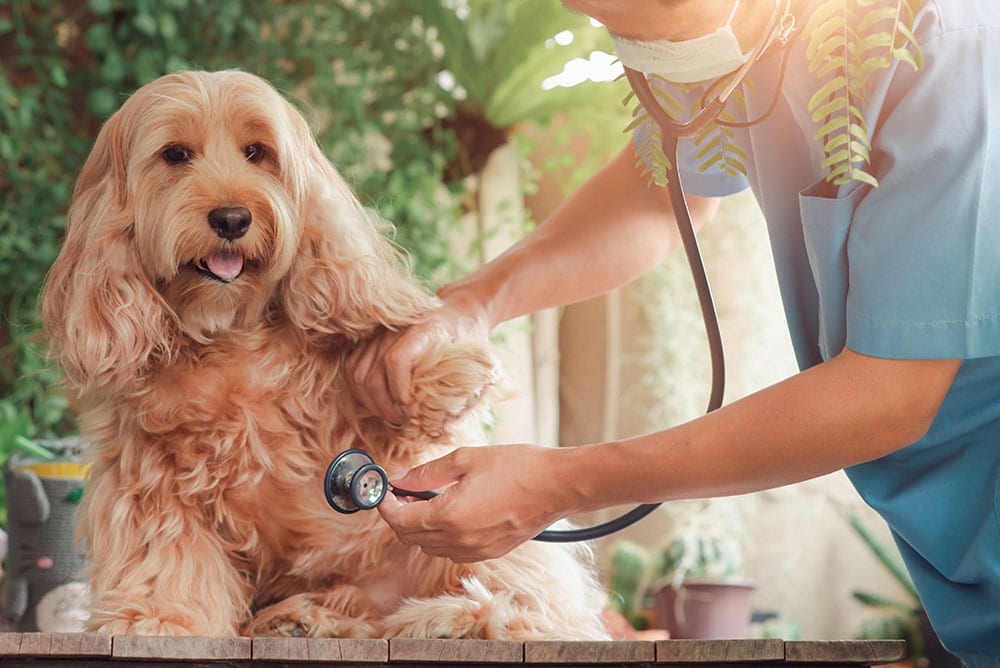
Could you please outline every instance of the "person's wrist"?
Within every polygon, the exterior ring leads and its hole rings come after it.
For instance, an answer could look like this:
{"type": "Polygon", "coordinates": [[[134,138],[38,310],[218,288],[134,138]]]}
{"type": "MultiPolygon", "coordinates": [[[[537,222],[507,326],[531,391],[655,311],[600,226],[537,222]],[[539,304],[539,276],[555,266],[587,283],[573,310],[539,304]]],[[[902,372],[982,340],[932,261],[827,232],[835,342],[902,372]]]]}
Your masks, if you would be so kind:
{"type": "Polygon", "coordinates": [[[468,321],[468,329],[487,335],[497,323],[492,321],[490,310],[487,305],[488,301],[477,287],[467,282],[459,281],[454,283],[446,284],[439,289],[437,295],[444,307],[460,315],[468,321]]]}
{"type": "Polygon", "coordinates": [[[554,492],[553,496],[557,506],[554,510],[561,518],[583,512],[587,512],[600,507],[599,503],[595,504],[594,495],[595,491],[590,474],[592,455],[597,454],[590,451],[592,446],[556,447],[551,456],[551,466],[546,467],[552,477],[554,492]]]}

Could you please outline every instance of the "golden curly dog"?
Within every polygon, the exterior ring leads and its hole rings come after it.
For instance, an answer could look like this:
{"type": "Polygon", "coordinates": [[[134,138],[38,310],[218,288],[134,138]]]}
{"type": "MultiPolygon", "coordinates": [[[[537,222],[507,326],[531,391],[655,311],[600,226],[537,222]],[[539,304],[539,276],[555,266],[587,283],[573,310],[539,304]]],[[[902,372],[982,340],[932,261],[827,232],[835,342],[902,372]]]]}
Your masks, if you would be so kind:
{"type": "Polygon", "coordinates": [[[409,325],[437,302],[414,282],[396,248],[383,236],[385,224],[367,214],[333,166],[323,157],[303,117],[265,81],[245,72],[172,73],[139,89],[103,127],[75,188],[65,243],[47,279],[42,308],[52,353],[80,398],[82,431],[93,444],[91,471],[80,512],[93,598],[89,629],[109,634],[276,635],[332,637],[607,638],[599,617],[605,598],[595,578],[589,553],[584,548],[528,543],[502,559],[462,566],[401,545],[375,512],[338,515],[325,504],[322,478],[330,459],[349,447],[365,448],[382,464],[402,470],[483,436],[481,428],[497,370],[485,345],[470,341],[432,349],[414,370],[415,418],[397,430],[369,414],[344,382],[342,366],[353,346],[375,332],[409,325]]]}

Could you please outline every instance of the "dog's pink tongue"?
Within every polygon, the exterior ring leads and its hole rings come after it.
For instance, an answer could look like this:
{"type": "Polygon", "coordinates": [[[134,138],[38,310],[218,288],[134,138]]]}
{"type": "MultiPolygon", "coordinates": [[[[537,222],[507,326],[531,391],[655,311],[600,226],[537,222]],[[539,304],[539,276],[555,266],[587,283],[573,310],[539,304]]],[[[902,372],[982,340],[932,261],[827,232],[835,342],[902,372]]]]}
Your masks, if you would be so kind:
{"type": "Polygon", "coordinates": [[[226,281],[232,281],[240,275],[243,269],[244,260],[241,254],[223,251],[214,254],[206,259],[206,264],[209,270],[218,277],[226,281]]]}

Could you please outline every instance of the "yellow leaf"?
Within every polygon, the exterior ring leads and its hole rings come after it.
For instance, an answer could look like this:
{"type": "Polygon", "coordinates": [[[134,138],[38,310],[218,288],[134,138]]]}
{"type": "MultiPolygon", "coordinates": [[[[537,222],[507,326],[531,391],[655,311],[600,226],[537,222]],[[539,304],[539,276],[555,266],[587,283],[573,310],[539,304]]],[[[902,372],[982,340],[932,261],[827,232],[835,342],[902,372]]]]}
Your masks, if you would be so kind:
{"type": "Polygon", "coordinates": [[[851,175],[854,180],[857,180],[868,184],[875,188],[878,188],[879,184],[876,178],[863,170],[852,170],[851,175]]]}
{"type": "Polygon", "coordinates": [[[838,130],[845,128],[849,125],[849,119],[845,116],[837,116],[828,122],[815,132],[814,139],[819,139],[825,136],[834,134],[838,130]]]}
{"type": "Polygon", "coordinates": [[[846,58],[843,56],[836,56],[826,61],[816,72],[817,78],[822,79],[826,77],[831,73],[837,70],[843,69],[846,65],[846,58]]]}
{"type": "Polygon", "coordinates": [[[717,134],[711,141],[705,144],[694,156],[696,160],[700,160],[708,153],[716,149],[722,144],[723,138],[717,134]]]}
{"type": "Polygon", "coordinates": [[[824,84],[811,98],[808,104],[808,109],[813,109],[823,102],[832,94],[839,89],[841,90],[847,87],[847,78],[841,75],[834,78],[824,84]]]}
{"type": "Polygon", "coordinates": [[[827,158],[821,163],[820,168],[826,169],[832,166],[840,164],[846,164],[850,158],[850,153],[845,149],[835,153],[827,158]]]}
{"type": "Polygon", "coordinates": [[[846,97],[836,97],[818,108],[813,112],[812,119],[814,122],[818,122],[847,107],[849,103],[846,97]]]}

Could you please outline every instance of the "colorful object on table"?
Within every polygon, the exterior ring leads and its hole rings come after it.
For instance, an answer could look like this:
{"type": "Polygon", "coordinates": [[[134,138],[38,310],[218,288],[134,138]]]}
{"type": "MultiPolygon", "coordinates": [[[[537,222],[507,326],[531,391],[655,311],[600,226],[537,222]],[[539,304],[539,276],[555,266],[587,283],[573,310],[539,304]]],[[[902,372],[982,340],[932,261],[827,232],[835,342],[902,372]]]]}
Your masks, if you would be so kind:
{"type": "Polygon", "coordinates": [[[25,632],[36,631],[65,632],[82,631],[80,602],[85,585],[77,581],[85,565],[85,558],[75,541],[75,514],[87,466],[80,459],[78,438],[54,441],[30,442],[35,448],[21,447],[9,458],[3,469],[8,501],[9,550],[6,565],[6,589],[3,609],[14,630],[25,632]],[[47,595],[61,589],[62,594],[47,595]],[[69,584],[75,587],[60,589],[69,584]]]}

